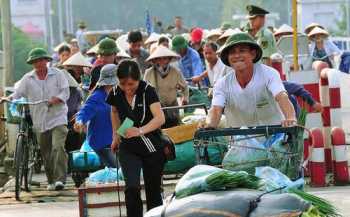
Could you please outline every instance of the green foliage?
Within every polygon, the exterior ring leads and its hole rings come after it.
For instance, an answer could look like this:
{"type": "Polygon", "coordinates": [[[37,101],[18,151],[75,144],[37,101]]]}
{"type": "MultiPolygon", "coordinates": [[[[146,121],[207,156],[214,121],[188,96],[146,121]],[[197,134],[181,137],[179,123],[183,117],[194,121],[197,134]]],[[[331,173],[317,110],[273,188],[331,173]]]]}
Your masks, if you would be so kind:
{"type": "MultiPolygon", "coordinates": [[[[13,26],[12,31],[12,37],[13,59],[14,63],[13,64],[14,80],[16,81],[20,79],[25,73],[31,70],[31,66],[26,63],[27,55],[32,48],[37,47],[43,47],[43,44],[42,44],[38,42],[34,41],[19,29],[13,26]]],[[[2,42],[2,36],[1,25],[0,28],[0,42],[2,42]]],[[[0,43],[0,51],[3,48],[2,43],[0,43]]]]}
{"type": "Polygon", "coordinates": [[[341,12],[341,16],[342,15],[340,20],[335,20],[336,26],[336,30],[334,29],[330,29],[330,34],[336,36],[347,36],[347,29],[348,21],[347,19],[348,15],[348,11],[345,3],[343,3],[340,8],[341,12]]]}

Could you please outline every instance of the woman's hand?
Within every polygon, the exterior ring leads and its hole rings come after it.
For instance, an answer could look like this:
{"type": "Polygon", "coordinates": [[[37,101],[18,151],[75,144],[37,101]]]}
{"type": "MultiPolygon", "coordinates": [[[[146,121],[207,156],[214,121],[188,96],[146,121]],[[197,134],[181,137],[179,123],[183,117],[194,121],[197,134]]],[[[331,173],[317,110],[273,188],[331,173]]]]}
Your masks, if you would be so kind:
{"type": "Polygon", "coordinates": [[[127,129],[125,132],[125,137],[127,138],[131,138],[141,136],[141,132],[139,128],[134,127],[127,129]]]}
{"type": "Polygon", "coordinates": [[[111,150],[115,153],[118,151],[120,143],[121,143],[121,140],[119,135],[116,135],[113,139],[111,146],[111,150]]]}
{"type": "Polygon", "coordinates": [[[84,131],[85,127],[85,125],[83,123],[79,122],[75,122],[73,128],[74,126],[74,130],[79,133],[82,133],[84,131]]]}

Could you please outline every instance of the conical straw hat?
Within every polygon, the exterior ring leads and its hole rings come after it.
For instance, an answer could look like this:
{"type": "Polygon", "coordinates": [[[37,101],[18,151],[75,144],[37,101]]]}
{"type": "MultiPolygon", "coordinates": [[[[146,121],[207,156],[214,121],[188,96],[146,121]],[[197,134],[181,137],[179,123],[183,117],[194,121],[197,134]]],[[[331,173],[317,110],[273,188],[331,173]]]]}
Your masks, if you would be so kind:
{"type": "Polygon", "coordinates": [[[159,41],[158,40],[161,36],[160,34],[156,33],[152,32],[154,33],[151,33],[151,34],[147,39],[145,42],[145,45],[152,43],[159,41]]]}
{"type": "Polygon", "coordinates": [[[219,38],[219,40],[230,37],[231,35],[242,32],[240,29],[236,28],[234,29],[227,29],[219,38]]]}
{"type": "Polygon", "coordinates": [[[283,33],[293,33],[293,31],[294,31],[292,27],[286,24],[282,24],[284,25],[280,26],[274,34],[275,36],[283,33]]]}
{"type": "Polygon", "coordinates": [[[318,34],[323,34],[321,35],[329,36],[329,33],[325,30],[319,27],[315,27],[308,35],[308,37],[310,37],[314,36],[318,34]]]}
{"type": "Polygon", "coordinates": [[[53,52],[58,52],[61,47],[65,45],[70,47],[70,46],[67,42],[63,42],[58,45],[53,49],[55,51],[53,52]]]}
{"type": "Polygon", "coordinates": [[[220,29],[214,29],[210,30],[208,34],[207,33],[206,38],[210,38],[215,36],[220,37],[222,34],[220,29]]]}
{"type": "Polygon", "coordinates": [[[126,58],[130,58],[132,57],[128,54],[122,49],[120,49],[120,50],[117,54],[116,56],[119,57],[126,58]]]}
{"type": "Polygon", "coordinates": [[[86,54],[97,54],[98,47],[98,43],[95,45],[86,52],[86,54]]]}
{"type": "Polygon", "coordinates": [[[79,52],[73,55],[69,58],[62,64],[65,66],[77,66],[88,67],[92,67],[92,64],[86,60],[86,58],[79,52]]]}
{"type": "Polygon", "coordinates": [[[315,26],[316,27],[325,28],[323,27],[319,24],[314,22],[310,24],[305,28],[304,32],[307,34],[309,34],[312,30],[315,26]]]}
{"type": "Polygon", "coordinates": [[[146,61],[150,61],[156,59],[156,58],[165,57],[177,58],[181,57],[174,52],[168,48],[165,47],[161,45],[159,46],[158,46],[148,58],[146,61]]]}

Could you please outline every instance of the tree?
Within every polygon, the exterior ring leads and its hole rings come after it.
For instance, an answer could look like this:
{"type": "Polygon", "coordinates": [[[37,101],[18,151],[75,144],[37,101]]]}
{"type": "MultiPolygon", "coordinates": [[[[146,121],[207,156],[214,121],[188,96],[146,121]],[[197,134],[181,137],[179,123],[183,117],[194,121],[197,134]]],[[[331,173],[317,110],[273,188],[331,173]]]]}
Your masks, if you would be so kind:
{"type": "MultiPolygon", "coordinates": [[[[29,37],[23,32],[19,29],[13,26],[12,29],[12,43],[14,58],[14,69],[13,67],[14,77],[15,81],[19,80],[23,75],[31,69],[30,64],[29,66],[26,62],[27,56],[30,50],[35,47],[43,47],[43,44],[40,43],[33,40],[29,37]]],[[[0,27],[0,42],[3,42],[2,41],[1,26],[0,27]]],[[[3,48],[2,43],[0,43],[0,51],[3,48]]]]}

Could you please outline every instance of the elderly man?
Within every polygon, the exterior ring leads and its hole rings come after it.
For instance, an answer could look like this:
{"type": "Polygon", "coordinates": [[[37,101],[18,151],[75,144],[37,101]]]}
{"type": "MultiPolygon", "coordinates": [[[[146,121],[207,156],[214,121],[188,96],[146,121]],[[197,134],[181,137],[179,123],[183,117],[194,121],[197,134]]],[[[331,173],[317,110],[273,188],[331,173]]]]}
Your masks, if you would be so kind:
{"type": "Polygon", "coordinates": [[[48,190],[63,190],[67,171],[67,155],[65,151],[65,143],[67,132],[67,115],[68,109],[66,103],[69,97],[69,85],[64,73],[56,68],[47,67],[48,62],[52,60],[45,50],[41,48],[36,48],[30,51],[27,63],[33,65],[33,70],[24,75],[22,79],[16,84],[14,93],[7,98],[10,100],[25,97],[29,102],[48,101],[47,103],[43,103],[31,106],[30,110],[34,128],[38,133],[38,141],[43,159],[46,174],[48,181],[48,190]]]}
{"type": "Polygon", "coordinates": [[[213,92],[212,106],[209,117],[209,127],[217,127],[224,109],[227,120],[228,126],[235,127],[282,124],[284,126],[290,126],[296,123],[295,112],[277,71],[270,67],[263,64],[258,63],[262,56],[263,51],[250,35],[246,33],[236,33],[229,38],[220,50],[220,58],[224,64],[233,68],[233,73],[229,73],[215,84],[213,92]]]}
{"type": "Polygon", "coordinates": [[[276,44],[275,39],[272,32],[268,29],[264,27],[265,23],[265,17],[269,12],[257,6],[252,5],[248,5],[247,7],[249,23],[247,25],[244,29],[244,31],[248,32],[257,42],[263,50],[262,59],[264,64],[271,66],[271,61],[270,56],[275,53],[277,52],[276,44]]]}
{"type": "Polygon", "coordinates": [[[174,27],[171,31],[171,34],[174,36],[184,34],[182,33],[187,33],[190,31],[187,28],[183,27],[183,24],[182,17],[178,16],[176,16],[174,20],[175,28],[174,27]]]}
{"type": "Polygon", "coordinates": [[[218,49],[218,45],[216,43],[212,42],[208,42],[204,45],[203,49],[203,53],[206,61],[207,66],[205,71],[200,75],[192,77],[192,82],[197,83],[208,77],[211,86],[214,86],[217,81],[218,80],[226,75],[232,71],[232,68],[225,65],[217,55],[216,53],[218,49]]]}
{"type": "Polygon", "coordinates": [[[203,65],[199,55],[197,51],[192,48],[188,46],[188,42],[186,40],[183,36],[178,35],[173,38],[172,43],[172,49],[181,56],[181,58],[179,62],[179,66],[180,70],[185,78],[191,78],[194,76],[200,75],[203,71],[203,65]]]}

